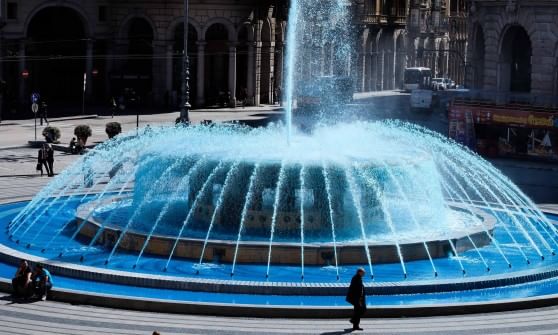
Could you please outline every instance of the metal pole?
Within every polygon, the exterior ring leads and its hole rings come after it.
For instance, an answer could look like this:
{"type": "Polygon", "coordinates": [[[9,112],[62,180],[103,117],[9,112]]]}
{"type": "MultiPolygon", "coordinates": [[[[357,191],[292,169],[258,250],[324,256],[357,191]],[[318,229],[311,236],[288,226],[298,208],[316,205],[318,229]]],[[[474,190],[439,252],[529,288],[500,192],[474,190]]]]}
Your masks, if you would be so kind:
{"type": "Polygon", "coordinates": [[[82,94],[82,109],[81,114],[84,115],[85,115],[85,89],[82,94]]]}
{"type": "Polygon", "coordinates": [[[189,112],[191,108],[190,99],[190,89],[189,85],[190,75],[189,63],[188,50],[188,38],[189,16],[189,6],[188,0],[184,0],[184,44],[183,67],[183,72],[182,95],[182,100],[180,114],[180,123],[189,123],[189,112]]]}

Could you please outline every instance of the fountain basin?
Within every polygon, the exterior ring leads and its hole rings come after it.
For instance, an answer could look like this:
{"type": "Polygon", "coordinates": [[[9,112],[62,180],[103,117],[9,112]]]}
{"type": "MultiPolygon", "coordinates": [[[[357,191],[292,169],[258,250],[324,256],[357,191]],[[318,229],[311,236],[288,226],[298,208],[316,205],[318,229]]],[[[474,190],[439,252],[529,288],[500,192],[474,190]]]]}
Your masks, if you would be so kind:
{"type": "MultiPolygon", "coordinates": [[[[400,261],[398,247],[408,261],[429,259],[424,244],[428,246],[431,258],[444,258],[453,253],[451,242],[459,254],[474,248],[488,245],[492,238],[486,234],[492,234],[497,220],[485,211],[473,209],[454,203],[449,206],[454,211],[467,214],[473,222],[473,215],[479,223],[465,231],[453,231],[438,239],[426,240],[412,240],[411,236],[404,240],[400,240],[398,245],[384,241],[368,242],[367,245],[372,262],[376,264],[387,263],[396,263],[400,261]]],[[[235,259],[235,252],[238,247],[236,263],[264,263],[268,261],[269,242],[263,240],[249,241],[236,241],[231,234],[231,240],[192,238],[156,234],[150,236],[144,252],[155,256],[168,256],[175,245],[174,257],[193,259],[198,259],[204,249],[203,262],[232,263],[235,259]]],[[[331,266],[334,262],[334,253],[337,252],[337,262],[344,264],[363,264],[367,262],[367,254],[365,244],[361,241],[335,243],[327,242],[300,243],[274,242],[271,263],[296,265],[301,263],[301,252],[304,252],[304,262],[308,265],[331,266]]],[[[93,238],[97,237],[96,244],[110,250],[120,240],[118,249],[126,252],[137,253],[141,251],[149,237],[145,232],[129,230],[123,238],[119,239],[123,232],[123,227],[110,222],[106,223],[101,219],[96,219],[93,213],[96,209],[105,206],[111,206],[116,202],[126,201],[127,198],[109,198],[101,202],[95,201],[82,205],[77,209],[75,229],[80,229],[77,234],[85,244],[89,244],[93,238]]],[[[148,227],[155,222],[144,222],[148,227]]]]}

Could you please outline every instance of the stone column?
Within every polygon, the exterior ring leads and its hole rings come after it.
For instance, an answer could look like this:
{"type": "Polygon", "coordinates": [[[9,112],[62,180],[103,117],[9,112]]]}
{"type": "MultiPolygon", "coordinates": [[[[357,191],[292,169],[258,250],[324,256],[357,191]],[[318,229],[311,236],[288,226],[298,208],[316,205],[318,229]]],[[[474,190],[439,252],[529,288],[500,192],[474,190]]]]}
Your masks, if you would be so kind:
{"type": "Polygon", "coordinates": [[[197,91],[196,104],[199,106],[205,106],[205,91],[204,93],[205,85],[205,47],[207,43],[204,41],[198,41],[197,43],[198,53],[197,58],[198,56],[197,71],[197,91]]]}
{"type": "Polygon", "coordinates": [[[382,90],[384,89],[385,71],[385,51],[381,51],[378,55],[379,56],[378,61],[378,85],[377,90],[381,91],[382,90]]]}
{"type": "Polygon", "coordinates": [[[93,60],[94,42],[92,39],[88,39],[86,45],[86,59],[85,72],[87,76],[86,79],[86,89],[85,93],[86,101],[91,101],[93,94],[93,78],[92,74],[93,66],[93,60]]]}
{"type": "Polygon", "coordinates": [[[363,91],[372,91],[371,87],[372,61],[372,57],[370,53],[366,52],[364,55],[364,72],[363,70],[364,82],[363,91]]]}
{"type": "Polygon", "coordinates": [[[257,106],[260,104],[261,84],[261,78],[262,70],[261,72],[262,56],[262,41],[257,41],[255,47],[255,74],[254,105],[257,106]]]}
{"type": "Polygon", "coordinates": [[[236,43],[229,43],[229,78],[228,89],[230,92],[230,99],[231,97],[230,105],[232,108],[236,107],[236,85],[237,77],[236,73],[237,69],[237,54],[236,43]]]}
{"type": "MultiPolygon", "coordinates": [[[[174,48],[171,42],[167,42],[166,49],[165,57],[166,61],[166,67],[165,71],[166,75],[165,82],[165,89],[167,93],[168,91],[168,100],[169,105],[171,101],[170,97],[172,96],[171,93],[173,89],[173,76],[174,78],[173,71],[174,60],[173,58],[174,48]]],[[[173,108],[175,107],[174,105],[173,108]]]]}
{"type": "Polygon", "coordinates": [[[398,65],[397,62],[397,53],[395,45],[394,47],[393,54],[391,60],[392,65],[391,69],[392,75],[391,85],[391,89],[396,89],[397,87],[397,70],[396,70],[398,65]]]}
{"type": "MultiPolygon", "coordinates": [[[[277,87],[275,88],[280,87],[282,93],[284,89],[283,84],[283,79],[284,57],[284,46],[283,42],[277,41],[275,46],[276,50],[275,67],[275,75],[274,79],[275,83],[274,86],[277,87]]],[[[281,104],[281,101],[275,101],[280,104],[281,104]]],[[[280,99],[280,97],[276,98],[280,99]]],[[[321,73],[321,68],[320,71],[321,73]]]]}
{"type": "Polygon", "coordinates": [[[365,92],[366,82],[366,70],[367,72],[366,52],[367,50],[366,43],[362,43],[360,50],[358,51],[357,62],[357,66],[355,74],[358,78],[358,81],[356,89],[361,92],[365,92]]]}
{"type": "Polygon", "coordinates": [[[248,55],[247,78],[247,82],[248,100],[250,104],[255,104],[254,98],[255,94],[255,84],[256,80],[255,75],[256,74],[255,69],[255,45],[251,41],[248,45],[248,55]]]}
{"type": "Polygon", "coordinates": [[[163,101],[164,92],[166,88],[166,68],[165,59],[158,58],[162,55],[166,55],[166,46],[164,41],[157,40],[153,42],[154,46],[153,50],[154,60],[153,58],[152,73],[153,78],[152,85],[152,99],[151,103],[161,105],[163,101]]]}
{"type": "Polygon", "coordinates": [[[112,40],[107,40],[107,45],[106,56],[105,60],[106,64],[104,77],[105,83],[105,97],[107,97],[111,98],[113,94],[111,87],[111,76],[114,63],[113,62],[114,49],[114,45],[112,40]]]}
{"type": "Polygon", "coordinates": [[[27,99],[25,90],[26,86],[26,81],[30,79],[24,79],[21,74],[26,67],[26,55],[25,40],[21,39],[19,43],[19,49],[18,56],[20,57],[19,62],[19,71],[18,75],[19,81],[19,101],[23,106],[27,106],[27,99]]]}

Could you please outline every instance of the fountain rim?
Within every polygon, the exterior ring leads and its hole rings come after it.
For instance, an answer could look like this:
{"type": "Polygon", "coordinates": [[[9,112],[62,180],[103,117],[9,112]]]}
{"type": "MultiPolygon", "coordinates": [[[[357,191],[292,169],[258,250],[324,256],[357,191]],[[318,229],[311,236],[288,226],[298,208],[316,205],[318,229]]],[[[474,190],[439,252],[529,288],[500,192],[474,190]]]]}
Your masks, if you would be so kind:
{"type": "MultiPolygon", "coordinates": [[[[345,296],[347,287],[347,282],[327,283],[314,283],[298,282],[290,283],[263,281],[226,280],[149,274],[103,268],[50,259],[22,252],[0,243],[0,261],[10,264],[17,265],[21,259],[25,259],[34,264],[41,263],[48,267],[51,273],[74,278],[141,287],[157,288],[203,292],[246,294],[297,295],[324,296],[345,296]]],[[[459,281],[453,279],[405,280],[405,286],[398,282],[366,282],[367,292],[372,295],[391,295],[437,293],[442,293],[494,288],[541,281],[558,277],[558,267],[546,266],[538,269],[524,270],[511,274],[488,275],[464,278],[459,281]]]]}
{"type": "MultiPolygon", "coordinates": [[[[193,301],[179,301],[123,295],[114,295],[63,288],[54,287],[49,294],[51,300],[69,303],[86,304],[102,307],[162,313],[188,314],[237,317],[269,317],[302,319],[313,318],[346,318],[351,316],[353,312],[353,306],[273,305],[241,304],[227,303],[212,303],[193,301]]],[[[466,302],[435,304],[393,305],[367,305],[368,314],[363,317],[381,317],[390,318],[440,316],[448,316],[470,314],[504,312],[528,309],[549,307],[558,305],[558,293],[531,297],[506,299],[477,302],[466,302]]],[[[0,277],[0,291],[11,292],[11,283],[9,279],[0,277]]]]}
{"type": "MultiPolygon", "coordinates": [[[[206,292],[246,294],[305,295],[339,296],[345,294],[347,283],[308,283],[304,282],[294,283],[288,283],[264,281],[256,281],[226,280],[156,275],[119,270],[105,269],[99,267],[87,266],[55,259],[50,259],[26,253],[12,248],[0,243],[0,261],[12,264],[18,264],[19,260],[23,258],[33,263],[42,263],[48,266],[51,273],[69,277],[142,287],[162,288],[206,292]]],[[[558,268],[549,266],[536,269],[514,272],[513,275],[505,274],[490,276],[481,276],[464,278],[458,281],[454,279],[405,280],[405,286],[398,282],[377,282],[367,283],[367,289],[373,294],[381,295],[398,294],[410,294],[452,292],[468,290],[492,288],[539,281],[558,277],[558,268]]],[[[29,200],[0,202],[3,205],[25,202],[29,200]]],[[[543,212],[548,214],[552,212],[543,212]]]]}

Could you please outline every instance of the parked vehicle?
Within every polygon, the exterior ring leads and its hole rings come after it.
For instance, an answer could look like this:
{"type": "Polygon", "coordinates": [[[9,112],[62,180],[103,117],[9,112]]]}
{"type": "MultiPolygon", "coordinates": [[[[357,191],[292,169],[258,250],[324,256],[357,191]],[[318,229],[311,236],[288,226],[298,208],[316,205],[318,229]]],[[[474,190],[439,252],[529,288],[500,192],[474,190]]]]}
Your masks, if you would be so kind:
{"type": "Polygon", "coordinates": [[[444,78],[444,82],[446,89],[456,89],[456,85],[455,81],[452,80],[448,78],[444,78]]]}
{"type": "Polygon", "coordinates": [[[432,72],[430,68],[420,67],[415,67],[411,68],[406,68],[404,74],[404,85],[403,89],[408,92],[419,89],[430,89],[431,82],[432,72]]]}
{"type": "Polygon", "coordinates": [[[432,90],[413,90],[411,93],[410,102],[410,106],[412,111],[424,110],[428,111],[432,109],[433,98],[433,94],[432,90]]]}
{"type": "Polygon", "coordinates": [[[446,83],[444,78],[433,78],[431,82],[432,83],[431,86],[432,90],[437,91],[442,91],[447,89],[446,83]]]}

